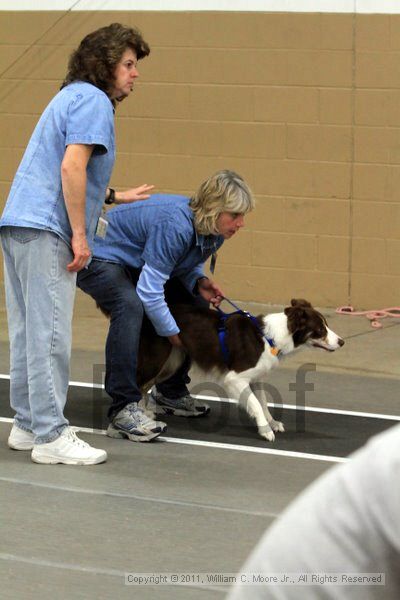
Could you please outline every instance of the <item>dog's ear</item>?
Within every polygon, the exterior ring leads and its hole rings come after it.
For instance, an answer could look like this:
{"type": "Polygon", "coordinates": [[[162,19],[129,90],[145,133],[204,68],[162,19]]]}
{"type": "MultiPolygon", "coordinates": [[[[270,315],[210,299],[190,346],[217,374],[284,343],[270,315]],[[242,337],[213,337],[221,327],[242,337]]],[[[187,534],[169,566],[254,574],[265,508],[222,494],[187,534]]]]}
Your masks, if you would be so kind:
{"type": "Polygon", "coordinates": [[[285,308],[284,312],[288,319],[288,327],[289,331],[292,335],[297,332],[304,331],[309,320],[309,310],[312,306],[307,302],[304,304],[293,304],[294,301],[292,299],[292,306],[285,308]]]}
{"type": "Polygon", "coordinates": [[[294,307],[305,307],[310,308],[312,307],[311,303],[304,299],[291,299],[291,306],[294,307]]]}

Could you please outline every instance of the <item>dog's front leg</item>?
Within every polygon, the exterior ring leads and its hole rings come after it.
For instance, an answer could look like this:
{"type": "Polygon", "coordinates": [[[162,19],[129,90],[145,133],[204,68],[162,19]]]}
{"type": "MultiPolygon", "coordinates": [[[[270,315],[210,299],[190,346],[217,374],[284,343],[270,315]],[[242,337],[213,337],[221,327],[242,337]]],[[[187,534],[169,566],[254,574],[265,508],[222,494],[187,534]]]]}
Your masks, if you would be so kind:
{"type": "Polygon", "coordinates": [[[265,416],[261,405],[256,396],[252,391],[250,387],[249,382],[234,371],[230,371],[225,378],[225,384],[228,391],[229,395],[238,400],[240,405],[244,406],[251,417],[255,418],[260,436],[271,442],[275,440],[275,434],[265,416]]]}
{"type": "Polygon", "coordinates": [[[268,407],[267,396],[266,391],[263,386],[259,384],[255,385],[254,384],[250,384],[251,389],[261,405],[265,416],[271,428],[275,432],[283,432],[285,431],[283,423],[274,419],[271,414],[268,407]]]}

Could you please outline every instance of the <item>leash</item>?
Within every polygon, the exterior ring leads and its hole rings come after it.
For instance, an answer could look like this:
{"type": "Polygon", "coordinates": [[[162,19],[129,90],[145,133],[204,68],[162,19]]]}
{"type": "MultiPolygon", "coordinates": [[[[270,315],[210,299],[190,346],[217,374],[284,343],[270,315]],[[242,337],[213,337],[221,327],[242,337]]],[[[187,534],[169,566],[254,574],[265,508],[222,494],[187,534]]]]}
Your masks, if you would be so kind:
{"type": "Polygon", "coordinates": [[[229,318],[234,315],[237,314],[244,316],[249,319],[256,328],[263,338],[269,344],[271,353],[275,356],[279,356],[279,350],[277,349],[273,339],[267,337],[257,321],[257,318],[247,311],[242,310],[242,309],[229,299],[223,296],[223,300],[229,303],[232,307],[236,309],[234,312],[229,313],[225,313],[220,307],[216,307],[219,314],[218,336],[222,353],[226,364],[228,365],[230,356],[229,353],[225,338],[226,334],[226,323],[229,318]]]}
{"type": "Polygon", "coordinates": [[[400,307],[395,307],[387,308],[379,310],[359,311],[355,311],[352,306],[343,306],[336,309],[336,313],[343,315],[358,316],[364,316],[371,321],[371,327],[378,328],[382,328],[382,323],[378,320],[388,317],[396,318],[400,318],[400,307]]]}

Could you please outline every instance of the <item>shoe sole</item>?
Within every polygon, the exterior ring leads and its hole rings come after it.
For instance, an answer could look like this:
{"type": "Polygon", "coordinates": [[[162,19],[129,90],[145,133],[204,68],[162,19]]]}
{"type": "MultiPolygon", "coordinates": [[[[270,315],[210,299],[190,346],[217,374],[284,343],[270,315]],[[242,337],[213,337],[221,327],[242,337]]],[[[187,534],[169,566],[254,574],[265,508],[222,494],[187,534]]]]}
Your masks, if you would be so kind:
{"type": "Polygon", "coordinates": [[[116,439],[128,439],[134,442],[150,442],[157,437],[166,431],[167,427],[164,428],[157,432],[152,432],[146,435],[140,435],[132,434],[122,430],[118,429],[114,426],[110,424],[107,430],[106,435],[111,438],[116,439]]]}
{"type": "Polygon", "coordinates": [[[208,410],[200,412],[196,411],[197,412],[190,412],[183,409],[177,409],[164,406],[157,404],[156,409],[156,414],[162,414],[171,415],[190,418],[194,418],[207,416],[211,412],[209,407],[208,410]]]}
{"type": "Polygon", "coordinates": [[[18,445],[8,442],[8,447],[13,450],[20,451],[31,451],[33,448],[33,442],[32,444],[22,445],[18,445]]]}
{"type": "Polygon", "coordinates": [[[32,452],[31,458],[33,462],[40,464],[54,465],[55,464],[78,465],[82,466],[99,464],[105,462],[107,459],[107,454],[101,456],[94,459],[77,459],[57,458],[53,456],[35,455],[32,452]]]}

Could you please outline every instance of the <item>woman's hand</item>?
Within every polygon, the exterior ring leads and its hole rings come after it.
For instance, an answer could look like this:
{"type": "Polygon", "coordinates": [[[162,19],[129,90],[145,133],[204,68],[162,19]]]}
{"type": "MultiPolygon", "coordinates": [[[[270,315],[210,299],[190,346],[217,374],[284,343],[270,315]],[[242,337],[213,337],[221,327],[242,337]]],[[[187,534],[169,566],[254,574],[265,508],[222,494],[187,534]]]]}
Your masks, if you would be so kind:
{"type": "Polygon", "coordinates": [[[174,334],[176,335],[168,336],[168,339],[173,346],[179,347],[183,347],[182,341],[181,340],[179,336],[179,334],[174,334]]]}
{"type": "Polygon", "coordinates": [[[90,249],[88,245],[86,235],[84,234],[74,234],[71,239],[71,243],[72,251],[74,255],[73,261],[67,265],[67,270],[70,272],[78,272],[83,269],[86,265],[91,255],[90,249]]]}
{"type": "Polygon", "coordinates": [[[115,191],[115,204],[125,204],[147,199],[150,197],[150,192],[154,189],[154,185],[144,184],[136,188],[132,188],[125,191],[115,191]]]}
{"type": "Polygon", "coordinates": [[[212,304],[216,307],[218,307],[224,298],[224,294],[219,285],[205,277],[198,280],[198,290],[200,295],[208,302],[212,304]]]}

